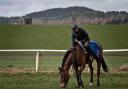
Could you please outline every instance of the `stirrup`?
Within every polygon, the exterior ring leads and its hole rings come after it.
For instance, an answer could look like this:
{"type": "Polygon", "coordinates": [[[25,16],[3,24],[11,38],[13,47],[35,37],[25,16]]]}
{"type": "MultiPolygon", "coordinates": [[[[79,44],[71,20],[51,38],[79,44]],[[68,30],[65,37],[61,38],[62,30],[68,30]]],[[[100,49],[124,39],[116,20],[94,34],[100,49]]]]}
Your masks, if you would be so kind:
{"type": "Polygon", "coordinates": [[[95,57],[91,55],[89,59],[92,61],[94,58],[95,57]]]}

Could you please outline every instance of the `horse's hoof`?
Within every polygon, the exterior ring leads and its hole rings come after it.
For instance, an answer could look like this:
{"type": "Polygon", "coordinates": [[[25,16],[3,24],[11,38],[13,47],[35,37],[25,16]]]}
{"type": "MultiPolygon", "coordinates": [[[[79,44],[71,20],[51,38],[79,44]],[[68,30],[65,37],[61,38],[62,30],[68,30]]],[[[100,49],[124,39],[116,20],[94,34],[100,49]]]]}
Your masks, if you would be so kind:
{"type": "Polygon", "coordinates": [[[84,88],[84,85],[82,85],[81,88],[84,88]]]}
{"type": "Polygon", "coordinates": [[[79,86],[75,87],[76,88],[83,89],[84,87],[84,85],[79,86]]]}
{"type": "Polygon", "coordinates": [[[74,88],[81,88],[78,86],[76,87],[74,88]]]}
{"type": "Polygon", "coordinates": [[[100,87],[98,84],[97,87],[100,87]]]}
{"type": "Polygon", "coordinates": [[[75,88],[83,89],[85,87],[83,86],[79,86],[75,88]]]}
{"type": "Polygon", "coordinates": [[[89,85],[92,86],[94,84],[90,82],[89,85]]]}
{"type": "Polygon", "coordinates": [[[101,85],[98,83],[97,86],[98,87],[101,85]]]}
{"type": "Polygon", "coordinates": [[[83,89],[85,87],[83,86],[82,86],[78,89],[83,89]]]}

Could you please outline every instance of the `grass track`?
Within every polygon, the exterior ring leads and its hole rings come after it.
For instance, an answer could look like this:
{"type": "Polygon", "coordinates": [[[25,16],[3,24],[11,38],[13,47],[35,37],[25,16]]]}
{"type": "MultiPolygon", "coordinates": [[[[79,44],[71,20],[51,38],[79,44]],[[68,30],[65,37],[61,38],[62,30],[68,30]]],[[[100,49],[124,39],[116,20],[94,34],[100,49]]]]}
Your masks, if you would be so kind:
{"type": "MultiPolygon", "coordinates": [[[[59,87],[59,83],[58,74],[54,73],[19,73],[15,74],[5,73],[0,73],[0,89],[60,89],[59,87]]],[[[94,77],[94,83],[93,87],[89,87],[88,83],[89,81],[90,75],[88,74],[83,74],[83,79],[85,87],[85,89],[126,89],[128,88],[128,74],[111,74],[107,73],[109,74],[101,74],[101,79],[100,77],[101,85],[99,88],[96,87],[96,74],[94,77]]],[[[66,89],[75,89],[76,83],[75,77],[76,76],[72,75],[70,81],[69,79],[68,88],[66,89]]]]}

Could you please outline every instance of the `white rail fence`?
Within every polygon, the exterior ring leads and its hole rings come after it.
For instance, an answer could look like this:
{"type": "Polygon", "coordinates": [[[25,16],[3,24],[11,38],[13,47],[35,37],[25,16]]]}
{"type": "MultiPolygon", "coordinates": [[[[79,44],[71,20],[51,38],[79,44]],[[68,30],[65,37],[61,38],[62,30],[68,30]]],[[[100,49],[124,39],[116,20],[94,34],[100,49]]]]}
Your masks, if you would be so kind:
{"type": "MultiPolygon", "coordinates": [[[[36,52],[35,59],[35,66],[36,64],[35,68],[37,72],[39,68],[39,52],[65,52],[68,50],[55,50],[41,49],[15,49],[7,50],[3,49],[5,50],[0,50],[0,52],[36,52]]],[[[128,52],[128,49],[111,49],[109,50],[103,50],[103,52],[128,52]]]]}

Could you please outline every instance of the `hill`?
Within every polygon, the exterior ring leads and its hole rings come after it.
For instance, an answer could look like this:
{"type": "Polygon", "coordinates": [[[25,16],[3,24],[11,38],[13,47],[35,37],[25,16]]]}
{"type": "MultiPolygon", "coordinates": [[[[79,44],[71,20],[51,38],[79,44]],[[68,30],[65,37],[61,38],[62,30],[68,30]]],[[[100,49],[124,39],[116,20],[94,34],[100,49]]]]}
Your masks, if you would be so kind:
{"type": "Polygon", "coordinates": [[[128,13],[123,11],[120,12],[116,11],[112,11],[106,12],[98,11],[85,7],[69,7],[67,8],[55,8],[43,11],[31,13],[26,15],[28,16],[26,17],[33,18],[33,24],[35,21],[35,23],[39,22],[40,24],[40,22],[45,23],[57,24],[61,23],[61,24],[65,23],[70,24],[74,19],[76,23],[83,24],[124,24],[128,23],[128,13]]]}
{"type": "Polygon", "coordinates": [[[53,19],[57,20],[61,19],[59,20],[63,19],[67,19],[71,17],[89,17],[90,18],[94,16],[93,12],[94,13],[98,13],[102,14],[100,13],[105,14],[101,12],[95,12],[97,11],[84,7],[69,7],[67,8],[56,8],[50,9],[43,11],[31,13],[26,16],[28,16],[34,18],[39,18],[50,19],[48,20],[53,19]],[[91,16],[89,15],[92,14],[91,16]]]}

